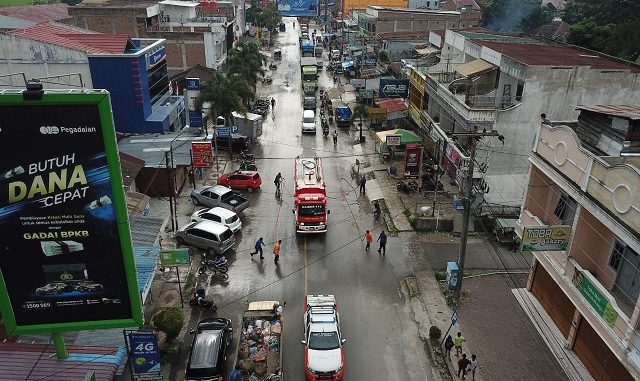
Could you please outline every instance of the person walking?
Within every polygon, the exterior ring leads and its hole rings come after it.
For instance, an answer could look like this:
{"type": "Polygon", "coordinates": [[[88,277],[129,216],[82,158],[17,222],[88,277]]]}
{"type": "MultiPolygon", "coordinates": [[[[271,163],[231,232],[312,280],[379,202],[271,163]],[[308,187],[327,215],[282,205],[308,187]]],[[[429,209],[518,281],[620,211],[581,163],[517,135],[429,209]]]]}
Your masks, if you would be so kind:
{"type": "Polygon", "coordinates": [[[263,237],[260,237],[256,242],[254,247],[255,251],[250,253],[251,257],[253,258],[254,255],[258,253],[260,253],[260,259],[264,259],[262,246],[266,246],[263,240],[263,237]]]}
{"type": "Polygon", "coordinates": [[[450,358],[451,351],[454,346],[454,344],[453,339],[451,335],[448,335],[446,339],[444,344],[445,350],[445,354],[447,357],[450,362],[451,360],[451,356],[450,358]]]}
{"type": "Polygon", "coordinates": [[[188,177],[191,184],[194,190],[196,188],[196,184],[195,175],[193,168],[190,168],[188,173],[188,177]]]}
{"type": "Polygon", "coordinates": [[[279,172],[276,176],[274,180],[274,184],[276,188],[276,194],[280,194],[280,186],[283,179],[281,173],[279,172]]]}
{"type": "Polygon", "coordinates": [[[379,240],[379,246],[378,253],[382,253],[384,256],[386,253],[386,249],[387,237],[384,231],[382,231],[379,236],[377,240],[378,242],[379,240]]]}
{"type": "Polygon", "coordinates": [[[275,104],[276,102],[274,98],[271,98],[271,104],[272,112],[275,108],[275,104]]]}
{"type": "Polygon", "coordinates": [[[475,375],[478,365],[477,356],[474,354],[472,354],[470,363],[469,370],[471,373],[472,377],[472,381],[475,381],[475,375]]]}
{"type": "Polygon", "coordinates": [[[457,332],[456,338],[455,336],[453,339],[454,345],[456,350],[456,354],[455,355],[457,356],[462,353],[462,347],[463,343],[465,340],[463,336],[462,337],[461,332],[457,332]]]}
{"type": "Polygon", "coordinates": [[[471,363],[466,354],[462,354],[462,358],[458,361],[458,367],[457,376],[460,377],[461,372],[462,374],[462,379],[465,379],[467,368],[471,363]]]}
{"type": "Polygon", "coordinates": [[[334,130],[333,136],[333,140],[334,146],[337,146],[338,133],[337,130],[334,130]]]}
{"type": "Polygon", "coordinates": [[[279,240],[274,244],[273,251],[274,257],[274,263],[277,265],[279,263],[279,259],[281,247],[281,240],[279,240]]]}
{"type": "Polygon", "coordinates": [[[373,236],[371,232],[368,230],[367,229],[365,235],[366,245],[365,250],[368,252],[373,240],[373,236]]]}
{"type": "Polygon", "coordinates": [[[360,180],[360,193],[367,195],[366,194],[366,176],[364,175],[363,174],[360,180]]]}

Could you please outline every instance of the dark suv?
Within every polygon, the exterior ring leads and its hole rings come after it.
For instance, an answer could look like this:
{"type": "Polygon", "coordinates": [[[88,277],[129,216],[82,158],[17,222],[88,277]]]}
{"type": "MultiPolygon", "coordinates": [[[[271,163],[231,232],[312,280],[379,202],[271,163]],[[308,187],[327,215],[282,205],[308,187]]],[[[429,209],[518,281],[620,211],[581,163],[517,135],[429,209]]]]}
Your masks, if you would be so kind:
{"type": "Polygon", "coordinates": [[[311,97],[304,97],[303,104],[303,110],[313,110],[315,111],[317,107],[315,95],[311,97]]]}
{"type": "Polygon", "coordinates": [[[194,337],[185,373],[185,380],[212,381],[222,381],[225,376],[224,364],[227,357],[227,352],[233,337],[233,331],[230,320],[225,318],[209,318],[199,322],[195,330],[190,331],[194,337]]]}

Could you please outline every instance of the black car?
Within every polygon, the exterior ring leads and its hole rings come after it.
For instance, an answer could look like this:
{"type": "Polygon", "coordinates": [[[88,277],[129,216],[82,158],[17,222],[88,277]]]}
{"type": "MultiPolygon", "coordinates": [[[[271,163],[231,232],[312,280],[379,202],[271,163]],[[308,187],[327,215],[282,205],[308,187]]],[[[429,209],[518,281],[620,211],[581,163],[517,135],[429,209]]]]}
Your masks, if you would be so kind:
{"type": "Polygon", "coordinates": [[[314,112],[317,108],[316,99],[315,95],[310,97],[304,97],[303,104],[303,110],[314,110],[314,112]]]}
{"type": "Polygon", "coordinates": [[[231,320],[224,318],[208,318],[199,322],[195,330],[190,331],[194,336],[185,373],[185,380],[212,381],[222,381],[225,376],[225,361],[227,357],[227,352],[230,346],[233,336],[233,330],[231,326],[231,320]]]}

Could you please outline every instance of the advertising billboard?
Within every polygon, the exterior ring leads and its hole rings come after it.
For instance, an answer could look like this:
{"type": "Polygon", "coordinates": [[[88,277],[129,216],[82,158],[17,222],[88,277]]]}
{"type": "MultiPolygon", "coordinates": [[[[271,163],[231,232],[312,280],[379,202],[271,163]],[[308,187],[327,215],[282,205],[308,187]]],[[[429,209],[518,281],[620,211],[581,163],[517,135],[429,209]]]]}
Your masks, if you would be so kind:
{"type": "Polygon", "coordinates": [[[200,78],[186,78],[186,99],[188,103],[187,106],[188,109],[189,125],[192,128],[203,128],[202,110],[196,110],[195,104],[195,100],[200,93],[200,78]]]}
{"type": "Polygon", "coordinates": [[[160,356],[157,337],[155,332],[151,331],[127,331],[125,333],[125,342],[127,345],[131,368],[132,378],[136,380],[162,380],[161,369],[160,356]]]}
{"type": "Polygon", "coordinates": [[[9,332],[13,334],[67,330],[139,326],[143,322],[135,270],[109,95],[105,90],[88,93],[46,93],[41,100],[24,100],[20,93],[0,95],[0,227],[0,245],[3,251],[0,257],[0,308],[9,332]]]}
{"type": "Polygon", "coordinates": [[[379,98],[407,98],[409,89],[409,79],[389,79],[381,78],[379,88],[379,98]]]}
{"type": "Polygon", "coordinates": [[[421,168],[422,151],[422,147],[416,144],[407,144],[405,154],[405,178],[418,178],[421,168]]]}
{"type": "Polygon", "coordinates": [[[521,250],[524,251],[562,251],[566,250],[568,245],[571,231],[571,226],[565,225],[559,225],[557,226],[525,226],[523,232],[521,250]]]}
{"type": "Polygon", "coordinates": [[[277,0],[277,7],[279,14],[283,17],[294,17],[298,16],[303,17],[318,17],[318,0],[277,0]]]}
{"type": "Polygon", "coordinates": [[[211,167],[213,162],[212,145],[210,141],[202,141],[198,142],[191,142],[192,148],[191,147],[192,155],[192,162],[194,168],[206,168],[211,167]]]}

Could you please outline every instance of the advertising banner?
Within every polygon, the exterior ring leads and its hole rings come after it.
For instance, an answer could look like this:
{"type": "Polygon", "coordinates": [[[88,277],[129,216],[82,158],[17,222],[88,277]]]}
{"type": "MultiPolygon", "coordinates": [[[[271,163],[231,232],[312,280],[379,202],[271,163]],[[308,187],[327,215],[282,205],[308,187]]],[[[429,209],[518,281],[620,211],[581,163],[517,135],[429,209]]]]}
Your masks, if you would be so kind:
{"type": "Polygon", "coordinates": [[[190,257],[188,248],[179,248],[181,249],[165,250],[161,251],[159,256],[160,264],[163,266],[168,267],[180,265],[186,265],[190,264],[190,257]]]}
{"type": "Polygon", "coordinates": [[[125,331],[125,338],[127,345],[130,362],[134,379],[162,379],[161,374],[160,356],[159,351],[157,337],[154,331],[125,331]],[[155,375],[160,376],[160,378],[154,377],[148,377],[155,375]]]}
{"type": "Polygon", "coordinates": [[[351,80],[350,78],[350,83],[355,89],[359,89],[367,87],[366,86],[366,81],[365,79],[353,78],[351,80]]]}
{"type": "Polygon", "coordinates": [[[563,251],[567,249],[572,226],[562,225],[556,226],[525,226],[523,233],[521,251],[563,251]]]}
{"type": "Polygon", "coordinates": [[[318,0],[277,0],[277,7],[279,14],[283,17],[292,17],[299,16],[306,17],[318,17],[318,0]]]}
{"type": "Polygon", "coordinates": [[[4,248],[0,260],[1,279],[0,296],[2,312],[9,327],[17,332],[37,332],[43,325],[56,326],[60,329],[134,326],[142,323],[142,318],[121,176],[109,97],[106,92],[90,94],[60,94],[44,95],[43,101],[23,101],[21,96],[0,96],[0,220],[0,247],[4,248]]]}
{"type": "Polygon", "coordinates": [[[618,314],[609,301],[588,278],[580,271],[576,267],[573,279],[573,283],[587,301],[597,313],[611,327],[613,327],[618,316],[618,314]]]}
{"type": "Polygon", "coordinates": [[[405,154],[405,178],[418,178],[421,167],[422,147],[416,144],[407,144],[405,154]]]}
{"type": "Polygon", "coordinates": [[[385,142],[387,146],[400,146],[401,144],[401,138],[402,136],[398,134],[388,134],[390,135],[386,135],[386,140],[385,142]]]}
{"type": "Polygon", "coordinates": [[[212,145],[211,141],[202,141],[198,142],[191,142],[192,148],[191,147],[192,155],[192,163],[194,168],[207,168],[211,167],[213,162],[212,145]]]}
{"type": "Polygon", "coordinates": [[[201,110],[196,110],[195,105],[195,99],[200,93],[200,78],[186,78],[186,99],[188,103],[187,107],[189,115],[189,126],[192,128],[203,128],[202,114],[201,110]]]}
{"type": "Polygon", "coordinates": [[[389,79],[381,78],[379,88],[379,98],[407,98],[409,89],[409,79],[389,79]]]}

